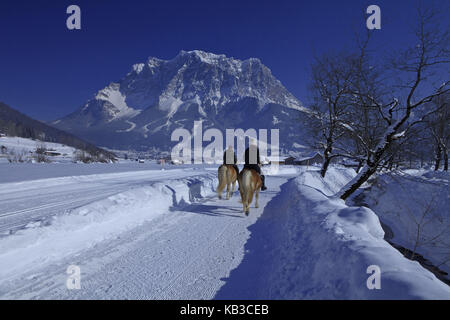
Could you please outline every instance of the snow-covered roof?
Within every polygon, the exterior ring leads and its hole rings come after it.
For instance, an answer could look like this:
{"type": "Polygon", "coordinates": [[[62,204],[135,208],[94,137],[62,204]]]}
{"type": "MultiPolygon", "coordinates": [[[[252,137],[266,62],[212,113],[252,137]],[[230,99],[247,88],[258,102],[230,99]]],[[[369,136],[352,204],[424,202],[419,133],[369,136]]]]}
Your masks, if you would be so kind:
{"type": "Polygon", "coordinates": [[[273,156],[267,156],[264,158],[268,161],[283,161],[285,158],[286,157],[278,156],[279,157],[273,156]]]}
{"type": "Polygon", "coordinates": [[[311,152],[300,157],[294,159],[297,161],[302,161],[314,158],[318,155],[321,157],[323,156],[319,153],[320,152],[315,151],[311,152]]]}

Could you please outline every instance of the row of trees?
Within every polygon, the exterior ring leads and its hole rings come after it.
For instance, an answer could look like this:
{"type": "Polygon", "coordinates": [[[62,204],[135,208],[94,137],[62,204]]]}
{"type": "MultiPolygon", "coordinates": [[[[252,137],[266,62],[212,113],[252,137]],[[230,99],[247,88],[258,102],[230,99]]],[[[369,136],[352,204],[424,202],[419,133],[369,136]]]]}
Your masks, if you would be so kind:
{"type": "Polygon", "coordinates": [[[418,8],[418,21],[415,31],[416,42],[408,48],[387,58],[383,58],[374,51],[369,50],[372,34],[368,33],[364,40],[358,40],[355,52],[342,52],[338,54],[326,54],[316,58],[311,68],[311,112],[305,124],[310,130],[316,148],[323,150],[324,160],[320,174],[325,177],[330,162],[337,158],[350,159],[358,164],[358,175],[340,191],[339,196],[345,200],[375,173],[383,167],[392,167],[397,158],[404,156],[420,158],[421,147],[432,145],[436,156],[436,169],[444,160],[444,168],[448,169],[447,147],[449,138],[449,94],[448,65],[450,60],[448,31],[437,24],[437,13],[431,9],[418,8]]]}

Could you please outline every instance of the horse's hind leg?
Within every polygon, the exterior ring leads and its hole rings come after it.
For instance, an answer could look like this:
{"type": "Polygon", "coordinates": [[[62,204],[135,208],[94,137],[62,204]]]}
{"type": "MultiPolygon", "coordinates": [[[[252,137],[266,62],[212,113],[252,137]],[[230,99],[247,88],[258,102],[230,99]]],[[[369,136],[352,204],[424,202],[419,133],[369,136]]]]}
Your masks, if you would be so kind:
{"type": "Polygon", "coordinates": [[[228,183],[227,183],[226,198],[228,201],[230,198],[230,185],[232,184],[228,183]]]}
{"type": "Polygon", "coordinates": [[[243,211],[246,215],[247,213],[248,208],[247,210],[248,207],[246,201],[243,200],[242,203],[243,207],[243,211]]]}
{"type": "Polygon", "coordinates": [[[246,203],[245,207],[246,207],[244,211],[246,216],[248,216],[250,212],[250,207],[248,203],[246,203]]]}
{"type": "Polygon", "coordinates": [[[247,190],[244,194],[245,194],[245,215],[248,216],[250,212],[250,207],[252,200],[252,193],[249,193],[251,192],[247,190]]]}
{"type": "Polygon", "coordinates": [[[239,200],[238,198],[238,202],[243,203],[243,193],[242,189],[241,184],[237,184],[239,185],[239,192],[241,197],[240,198],[239,200]]]}
{"type": "Polygon", "coordinates": [[[259,188],[257,191],[256,189],[255,200],[255,208],[259,208],[259,202],[258,204],[259,194],[259,190],[260,192],[259,188]]]}
{"type": "Polygon", "coordinates": [[[222,199],[222,194],[224,187],[223,182],[219,180],[219,184],[217,188],[216,187],[217,194],[219,199],[222,199]]]}
{"type": "Polygon", "coordinates": [[[247,201],[246,196],[242,189],[243,189],[241,186],[240,191],[241,196],[241,200],[243,207],[243,212],[246,213],[247,207],[247,201]]]}

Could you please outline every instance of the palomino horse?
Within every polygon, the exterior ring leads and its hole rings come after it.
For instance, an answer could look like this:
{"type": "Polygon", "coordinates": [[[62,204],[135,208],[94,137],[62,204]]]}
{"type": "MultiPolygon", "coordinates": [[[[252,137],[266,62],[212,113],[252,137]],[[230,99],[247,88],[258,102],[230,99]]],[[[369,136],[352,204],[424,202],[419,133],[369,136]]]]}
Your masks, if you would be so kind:
{"type": "Polygon", "coordinates": [[[253,199],[253,195],[255,194],[255,208],[259,208],[258,200],[259,196],[259,192],[262,185],[262,181],[259,174],[255,170],[247,169],[243,169],[238,177],[239,187],[240,192],[243,206],[244,213],[248,216],[250,209],[250,205],[253,199]]]}
{"type": "Polygon", "coordinates": [[[229,200],[231,196],[232,193],[234,192],[237,178],[237,173],[233,165],[224,165],[226,164],[222,165],[218,168],[218,176],[219,184],[217,188],[217,192],[219,199],[222,199],[222,193],[225,187],[226,186],[227,186],[226,195],[226,199],[229,200]],[[230,187],[232,184],[232,189],[230,193],[230,187]]]}

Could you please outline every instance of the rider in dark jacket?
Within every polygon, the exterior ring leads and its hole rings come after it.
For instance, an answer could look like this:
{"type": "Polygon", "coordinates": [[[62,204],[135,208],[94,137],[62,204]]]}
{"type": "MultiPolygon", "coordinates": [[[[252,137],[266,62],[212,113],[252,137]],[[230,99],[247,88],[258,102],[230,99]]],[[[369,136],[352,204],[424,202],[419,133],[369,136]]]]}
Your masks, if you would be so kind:
{"type": "Polygon", "coordinates": [[[237,175],[239,175],[239,169],[237,165],[237,157],[234,152],[233,148],[230,145],[227,150],[225,150],[223,157],[223,163],[229,165],[233,165],[234,169],[235,168],[237,175]]]}
{"type": "Polygon", "coordinates": [[[260,156],[258,147],[254,144],[253,143],[246,149],[245,154],[245,163],[244,168],[251,169],[255,170],[260,176],[262,181],[262,185],[261,190],[266,190],[267,188],[265,184],[265,176],[261,174],[260,164],[261,164],[260,160],[260,156]]]}

